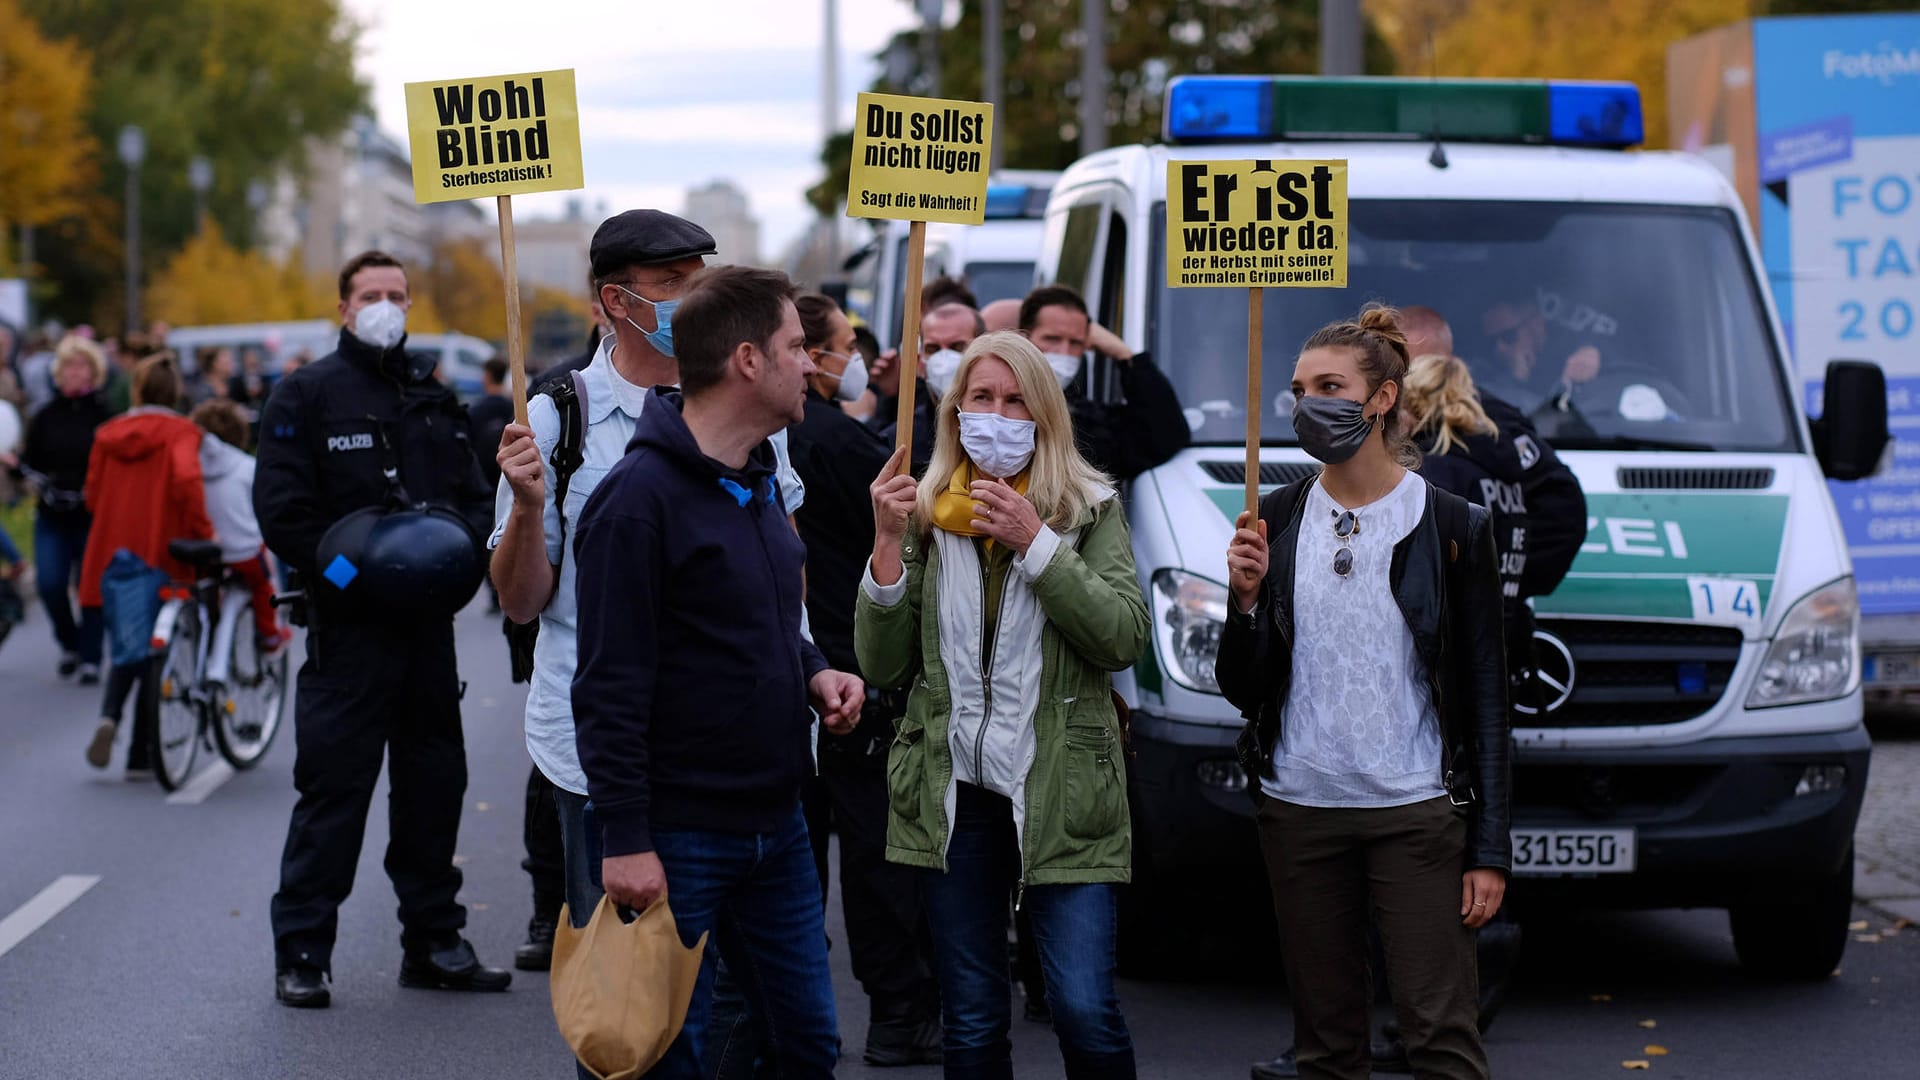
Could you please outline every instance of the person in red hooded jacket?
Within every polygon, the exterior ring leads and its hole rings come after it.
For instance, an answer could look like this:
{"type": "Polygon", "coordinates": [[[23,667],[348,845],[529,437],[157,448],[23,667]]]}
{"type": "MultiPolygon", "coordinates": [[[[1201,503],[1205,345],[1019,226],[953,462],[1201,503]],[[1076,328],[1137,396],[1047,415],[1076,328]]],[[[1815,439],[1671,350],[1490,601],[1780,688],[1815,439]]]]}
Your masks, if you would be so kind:
{"type": "MultiPolygon", "coordinates": [[[[94,519],[82,563],[80,597],[83,608],[103,606],[102,576],[114,554],[123,548],[178,581],[192,581],[194,569],[168,555],[168,543],[175,539],[213,539],[216,534],[206,511],[199,448],[203,430],[177,411],[185,385],[170,353],[145,358],[135,369],[131,391],[132,409],[97,429],[90,456],[84,495],[94,519]]],[[[106,767],[126,699],[139,682],[152,676],[150,665],[115,656],[107,678],[101,718],[86,751],[86,760],[97,769],[106,767]]],[[[128,757],[128,779],[142,779],[151,775],[146,725],[155,721],[136,710],[136,729],[128,757]]]]}

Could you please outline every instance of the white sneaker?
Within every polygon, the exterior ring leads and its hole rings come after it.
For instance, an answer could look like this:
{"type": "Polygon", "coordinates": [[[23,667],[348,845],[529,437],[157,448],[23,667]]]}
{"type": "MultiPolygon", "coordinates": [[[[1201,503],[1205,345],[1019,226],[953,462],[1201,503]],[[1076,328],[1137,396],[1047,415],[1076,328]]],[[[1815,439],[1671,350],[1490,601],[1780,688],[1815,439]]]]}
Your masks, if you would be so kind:
{"type": "Polygon", "coordinates": [[[117,727],[113,719],[101,718],[85,753],[86,761],[95,769],[105,769],[109,762],[117,727]]]}

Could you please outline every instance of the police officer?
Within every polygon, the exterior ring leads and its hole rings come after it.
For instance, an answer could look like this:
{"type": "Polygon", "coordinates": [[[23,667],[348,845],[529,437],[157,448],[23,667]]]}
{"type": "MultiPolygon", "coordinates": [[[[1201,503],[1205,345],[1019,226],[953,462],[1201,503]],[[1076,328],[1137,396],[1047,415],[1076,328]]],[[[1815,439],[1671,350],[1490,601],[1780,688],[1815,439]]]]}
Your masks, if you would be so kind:
{"type": "Polygon", "coordinates": [[[491,504],[463,406],[433,375],[434,360],[404,350],[409,291],[405,270],[394,257],[373,250],[352,258],[338,275],[342,332],[335,352],[281,380],[263,412],[253,503],[269,548],[303,577],[309,596],[308,656],[297,679],[295,784],[298,790],[272,908],[279,1001],[291,1007],[326,1007],[338,908],[349,894],[383,754],[390,756],[390,839],[384,863],[400,902],[403,986],[472,991],[506,990],[510,973],[482,966],[461,933],[467,914],[456,898],[463,877],[453,862],[466,776],[452,615],[477,590],[483,566],[480,543],[491,527],[491,504]]]}

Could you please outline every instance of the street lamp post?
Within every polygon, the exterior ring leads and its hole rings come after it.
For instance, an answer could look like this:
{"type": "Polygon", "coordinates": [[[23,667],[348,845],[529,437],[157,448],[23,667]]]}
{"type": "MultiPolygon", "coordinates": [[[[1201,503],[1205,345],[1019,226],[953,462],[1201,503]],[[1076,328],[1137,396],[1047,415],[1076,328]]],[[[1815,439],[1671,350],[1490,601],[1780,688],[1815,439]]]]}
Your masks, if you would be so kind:
{"type": "Polygon", "coordinates": [[[214,170],[211,161],[204,156],[196,155],[189,161],[188,180],[195,197],[195,228],[197,232],[204,227],[207,210],[207,196],[214,181],[214,170]]]}
{"type": "MultiPolygon", "coordinates": [[[[986,100],[994,106],[996,116],[1004,131],[1004,73],[1002,19],[1004,0],[985,0],[982,12],[983,89],[986,100]]],[[[1005,139],[995,138],[991,144],[990,169],[997,170],[1002,166],[1005,139]]]]}
{"type": "Polygon", "coordinates": [[[941,97],[941,75],[940,42],[941,24],[944,7],[943,0],[920,0],[920,10],[922,17],[921,50],[921,66],[920,75],[924,83],[920,93],[924,96],[941,97]]]}
{"type": "Polygon", "coordinates": [[[1363,26],[1359,0],[1320,0],[1320,53],[1321,75],[1356,76],[1363,73],[1363,26]]]}
{"type": "Polygon", "coordinates": [[[245,236],[251,248],[265,248],[267,229],[263,222],[264,215],[273,197],[273,187],[265,180],[256,178],[248,182],[246,189],[246,201],[249,211],[245,236]]]}
{"type": "Polygon", "coordinates": [[[132,333],[141,327],[140,260],[139,176],[146,149],[144,131],[136,125],[127,125],[120,130],[117,147],[119,158],[127,169],[125,214],[126,332],[132,333]]]}
{"type": "Polygon", "coordinates": [[[1106,111],[1109,79],[1106,55],[1106,28],[1107,0],[1082,0],[1082,36],[1083,42],[1080,73],[1079,140],[1080,153],[1084,155],[1106,148],[1108,135],[1106,111]]]}

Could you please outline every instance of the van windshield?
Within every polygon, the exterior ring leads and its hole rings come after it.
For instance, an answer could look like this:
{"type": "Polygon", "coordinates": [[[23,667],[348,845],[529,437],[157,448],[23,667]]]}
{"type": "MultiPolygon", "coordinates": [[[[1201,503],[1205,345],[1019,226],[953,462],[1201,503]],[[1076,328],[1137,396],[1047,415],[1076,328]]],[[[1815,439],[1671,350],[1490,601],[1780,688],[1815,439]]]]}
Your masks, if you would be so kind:
{"type": "Polygon", "coordinates": [[[966,266],[965,279],[982,306],[1003,299],[1022,299],[1034,286],[1034,261],[971,261],[966,266]]]}
{"type": "MultiPolygon", "coordinates": [[[[1579,203],[1358,200],[1352,201],[1347,288],[1268,288],[1264,295],[1263,443],[1292,443],[1290,382],[1300,345],[1321,325],[1354,316],[1367,301],[1433,307],[1445,317],[1480,389],[1522,409],[1560,449],[1798,450],[1788,391],[1733,215],[1725,209],[1579,203]]],[[[1164,203],[1155,207],[1151,339],[1188,412],[1196,443],[1240,443],[1245,437],[1247,297],[1242,288],[1167,288],[1164,284],[1164,203]]]]}

